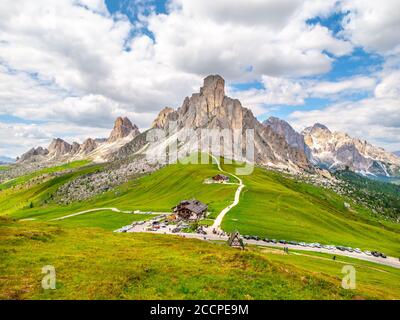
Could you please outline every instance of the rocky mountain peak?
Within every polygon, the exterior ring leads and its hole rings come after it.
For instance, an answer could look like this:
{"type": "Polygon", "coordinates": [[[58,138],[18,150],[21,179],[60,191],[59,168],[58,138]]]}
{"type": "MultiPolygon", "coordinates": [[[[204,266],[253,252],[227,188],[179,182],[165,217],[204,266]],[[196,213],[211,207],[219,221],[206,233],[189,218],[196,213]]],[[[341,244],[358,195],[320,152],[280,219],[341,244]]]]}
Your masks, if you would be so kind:
{"type": "Polygon", "coordinates": [[[152,124],[152,128],[165,128],[169,119],[169,115],[173,113],[174,111],[174,109],[169,107],[166,107],[162,109],[155,120],[154,120],[152,124]]]}
{"type": "Polygon", "coordinates": [[[58,138],[57,138],[52,141],[48,148],[49,154],[51,156],[59,156],[64,155],[68,153],[72,150],[72,145],[71,145],[62,139],[58,138]]]}
{"type": "Polygon", "coordinates": [[[180,128],[185,127],[195,129],[200,128],[221,129],[225,128],[236,129],[241,129],[244,111],[239,100],[230,98],[226,96],[224,91],[225,83],[224,79],[218,75],[212,75],[205,78],[199,93],[192,94],[190,98],[186,97],[183,102],[182,106],[175,112],[168,115],[169,119],[177,121],[180,128]]]}
{"type": "MultiPolygon", "coordinates": [[[[225,95],[225,81],[220,75],[210,75],[205,78],[203,84],[198,93],[194,93],[189,97],[185,98],[180,108],[174,110],[170,108],[164,108],[153,123],[153,128],[157,128],[168,129],[170,120],[177,123],[176,129],[177,129],[176,135],[180,140],[180,148],[183,154],[186,152],[194,152],[198,151],[198,144],[192,142],[195,137],[202,139],[202,129],[210,129],[217,130],[230,129],[229,134],[233,135],[236,130],[242,134],[242,152],[246,149],[245,143],[246,139],[246,129],[254,130],[254,159],[257,163],[261,163],[274,166],[289,166],[292,168],[309,168],[309,163],[306,155],[303,149],[296,146],[291,146],[285,141],[285,137],[279,133],[275,132],[268,126],[263,126],[254,116],[250,110],[242,106],[241,102],[237,99],[231,98],[225,95]],[[184,129],[190,129],[194,132],[193,136],[187,137],[184,129]]],[[[135,152],[143,146],[143,141],[139,144],[137,138],[125,147],[123,152],[118,153],[117,158],[129,152],[135,152]]],[[[145,151],[151,153],[159,153],[164,146],[156,143],[149,146],[145,151]]]]}
{"type": "Polygon", "coordinates": [[[98,145],[94,139],[90,138],[89,138],[85,140],[80,147],[80,152],[87,154],[96,149],[98,145]]]}
{"type": "Polygon", "coordinates": [[[131,134],[135,136],[139,134],[141,134],[140,133],[136,125],[133,125],[131,121],[126,117],[118,117],[115,122],[114,127],[108,139],[108,142],[114,142],[131,134]]]}
{"type": "Polygon", "coordinates": [[[303,131],[305,142],[312,151],[312,155],[316,163],[331,170],[343,169],[345,168],[368,175],[383,176],[390,177],[388,176],[399,175],[400,164],[400,160],[390,153],[381,148],[372,145],[366,141],[351,137],[347,134],[342,132],[332,132],[325,126],[321,124],[317,124],[308,128],[303,131]]]}
{"type": "Polygon", "coordinates": [[[311,151],[307,145],[306,145],[304,140],[304,136],[295,131],[289,123],[283,120],[276,117],[270,117],[262,123],[264,126],[269,127],[276,133],[284,137],[289,146],[297,148],[305,152],[308,159],[311,159],[311,151]]]}
{"type": "Polygon", "coordinates": [[[43,148],[40,146],[36,148],[31,148],[30,150],[23,154],[18,158],[18,162],[22,162],[33,159],[33,158],[42,156],[46,156],[49,152],[46,148],[43,148]]]}
{"type": "Polygon", "coordinates": [[[206,98],[208,108],[210,113],[214,109],[222,106],[222,103],[225,96],[225,80],[221,76],[217,75],[209,75],[204,79],[203,86],[200,90],[200,94],[206,98]]]}
{"type": "Polygon", "coordinates": [[[328,127],[320,123],[316,123],[311,127],[307,127],[309,128],[304,129],[303,134],[313,134],[317,132],[324,132],[328,134],[331,134],[331,132],[328,128],[328,127]]]}

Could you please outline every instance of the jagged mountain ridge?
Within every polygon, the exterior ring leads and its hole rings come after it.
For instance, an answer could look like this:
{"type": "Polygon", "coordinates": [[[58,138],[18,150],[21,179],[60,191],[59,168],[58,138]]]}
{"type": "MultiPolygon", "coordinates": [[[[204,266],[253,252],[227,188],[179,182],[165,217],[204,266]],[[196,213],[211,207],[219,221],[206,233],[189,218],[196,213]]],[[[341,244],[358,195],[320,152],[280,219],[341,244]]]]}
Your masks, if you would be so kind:
{"type": "Polygon", "coordinates": [[[19,157],[18,160],[19,163],[28,162],[38,162],[49,161],[58,162],[85,159],[90,159],[101,162],[106,160],[107,156],[120,148],[124,145],[132,140],[135,136],[140,135],[140,132],[136,125],[133,125],[129,119],[125,117],[118,117],[115,122],[113,130],[112,130],[108,139],[98,139],[88,138],[81,144],[74,142],[71,144],[62,139],[58,138],[53,139],[48,148],[39,147],[33,148],[19,157]]]}
{"type": "Polygon", "coordinates": [[[400,175],[400,159],[391,153],[379,147],[374,146],[366,141],[350,137],[348,134],[340,132],[331,132],[326,126],[317,123],[311,127],[304,129],[302,133],[306,143],[311,150],[312,155],[317,164],[324,166],[330,170],[347,169],[366,175],[383,176],[387,177],[400,175]]]}
{"type": "MultiPolygon", "coordinates": [[[[172,122],[176,127],[176,132],[170,139],[179,141],[179,156],[198,151],[210,151],[203,148],[203,143],[206,138],[202,134],[202,129],[215,129],[220,130],[225,129],[238,130],[242,136],[242,153],[245,154],[245,147],[246,139],[245,134],[247,129],[253,129],[254,134],[255,162],[266,165],[296,170],[312,168],[304,151],[296,146],[292,146],[287,143],[284,136],[274,131],[271,127],[262,125],[254,116],[250,110],[242,106],[239,100],[231,98],[225,95],[225,81],[220,75],[212,75],[205,78],[199,92],[185,98],[181,107],[175,110],[168,107],[163,109],[153,123],[151,129],[161,129],[168,131],[172,122]],[[192,130],[193,134],[187,137],[187,130],[192,130]]],[[[145,139],[141,138],[133,141],[116,153],[115,157],[119,158],[129,152],[137,152],[146,145],[145,139]]],[[[169,141],[165,143],[147,143],[146,153],[165,153],[169,141]]]]}
{"type": "Polygon", "coordinates": [[[31,149],[19,158],[18,162],[31,161],[45,161],[51,159],[68,161],[87,158],[99,161],[110,161],[123,158],[135,153],[162,152],[171,141],[150,143],[146,135],[153,129],[169,130],[172,122],[176,127],[176,132],[172,138],[180,140],[179,147],[180,155],[191,152],[199,151],[194,139],[198,137],[201,129],[230,129],[242,131],[244,149],[245,133],[246,129],[254,129],[255,157],[256,163],[295,170],[312,169],[314,165],[332,170],[347,168],[360,173],[390,176],[397,175],[400,166],[398,157],[359,139],[354,139],[343,133],[333,133],[325,126],[320,123],[308,128],[301,133],[296,132],[286,121],[273,117],[261,123],[254,116],[250,110],[242,106],[239,100],[231,98],[225,95],[225,81],[220,75],[212,75],[205,78],[199,92],[185,98],[181,106],[176,109],[169,107],[164,108],[154,120],[150,129],[143,133],[127,118],[118,117],[108,139],[96,139],[88,138],[81,144],[75,142],[70,144],[61,139],[54,139],[48,149],[40,147],[31,149]],[[190,137],[185,136],[185,129],[191,129],[196,133],[190,137]]]}
{"type": "Polygon", "coordinates": [[[308,159],[312,161],[312,156],[311,151],[307,144],[305,143],[304,136],[293,129],[291,125],[287,122],[283,120],[276,117],[271,117],[266,120],[263,123],[264,126],[270,126],[272,129],[274,131],[285,137],[286,141],[290,146],[299,148],[299,149],[304,151],[308,159]]]}

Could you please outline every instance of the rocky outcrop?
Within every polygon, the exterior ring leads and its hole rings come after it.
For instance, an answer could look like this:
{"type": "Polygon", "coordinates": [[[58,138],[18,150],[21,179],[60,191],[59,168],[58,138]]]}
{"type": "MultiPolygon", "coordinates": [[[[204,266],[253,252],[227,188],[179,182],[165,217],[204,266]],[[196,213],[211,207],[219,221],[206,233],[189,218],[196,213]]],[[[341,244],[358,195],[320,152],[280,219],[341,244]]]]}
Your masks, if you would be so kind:
{"type": "Polygon", "coordinates": [[[72,145],[70,153],[73,154],[74,154],[78,153],[81,147],[81,145],[79,143],[75,142],[73,142],[72,145]]]}
{"type": "Polygon", "coordinates": [[[151,127],[154,128],[164,128],[169,120],[170,120],[169,115],[173,113],[174,113],[174,109],[169,107],[164,107],[166,108],[162,109],[157,117],[153,122],[151,127]]]}
{"type": "MultiPolygon", "coordinates": [[[[283,135],[274,131],[271,127],[262,125],[254,116],[250,110],[242,106],[239,100],[230,98],[225,95],[225,81],[220,75],[212,75],[205,78],[199,93],[195,93],[184,99],[182,106],[175,111],[169,108],[162,110],[153,124],[153,128],[159,128],[167,130],[172,122],[176,123],[177,131],[177,138],[181,137],[180,133],[187,129],[195,131],[195,135],[199,138],[201,129],[231,129],[231,132],[236,131],[241,132],[242,136],[242,142],[243,155],[245,152],[245,133],[247,129],[252,129],[254,133],[255,158],[256,162],[263,164],[281,165],[289,167],[305,168],[309,168],[310,165],[304,151],[296,146],[290,146],[286,141],[283,135]]],[[[194,152],[191,147],[193,135],[184,141],[180,141],[180,148],[189,151],[194,152]]],[[[165,147],[156,143],[152,148],[160,148],[165,147]]]]}
{"type": "Polygon", "coordinates": [[[52,140],[52,141],[47,149],[41,147],[33,148],[18,158],[18,162],[25,162],[29,161],[42,162],[49,162],[53,163],[86,159],[91,159],[95,161],[104,161],[112,154],[116,152],[126,144],[140,134],[140,133],[136,125],[132,124],[128,118],[118,117],[115,122],[114,127],[108,139],[104,138],[95,138],[97,139],[88,138],[81,144],[74,142],[70,144],[62,139],[58,138],[52,140]]]}
{"type": "Polygon", "coordinates": [[[48,157],[53,158],[58,158],[65,155],[69,154],[72,150],[73,146],[62,139],[58,138],[55,138],[51,143],[48,148],[48,157]]]}
{"type": "Polygon", "coordinates": [[[293,129],[289,123],[281,119],[275,117],[271,117],[266,120],[263,123],[264,126],[269,126],[272,130],[280,135],[284,136],[286,141],[291,147],[295,147],[299,149],[304,151],[308,159],[312,160],[311,150],[305,142],[304,140],[304,136],[293,129]]]}
{"type": "Polygon", "coordinates": [[[331,131],[325,126],[321,124],[315,124],[314,126],[306,128],[302,133],[306,143],[310,149],[313,157],[318,165],[330,169],[328,170],[347,169],[367,175],[387,176],[396,176],[400,175],[400,159],[391,153],[387,152],[383,149],[372,145],[365,141],[351,137],[344,133],[331,131]]]}
{"type": "Polygon", "coordinates": [[[110,161],[114,160],[123,159],[128,157],[129,156],[134,154],[144,147],[145,147],[148,142],[147,139],[147,132],[145,132],[138,135],[131,140],[131,141],[124,145],[116,151],[110,154],[105,158],[110,161]]]}
{"type": "Polygon", "coordinates": [[[97,148],[98,144],[97,143],[94,139],[90,138],[89,138],[85,140],[80,147],[79,152],[86,155],[87,154],[88,154],[97,148]]]}
{"type": "Polygon", "coordinates": [[[133,125],[130,120],[126,117],[122,118],[123,117],[118,117],[115,122],[114,127],[108,139],[108,142],[114,142],[120,139],[127,137],[128,135],[132,135],[132,137],[134,137],[140,133],[136,125],[133,125]]]}
{"type": "Polygon", "coordinates": [[[30,150],[20,156],[17,160],[17,162],[22,162],[36,160],[39,158],[46,156],[49,152],[48,150],[39,146],[40,147],[30,149],[30,150]]]}

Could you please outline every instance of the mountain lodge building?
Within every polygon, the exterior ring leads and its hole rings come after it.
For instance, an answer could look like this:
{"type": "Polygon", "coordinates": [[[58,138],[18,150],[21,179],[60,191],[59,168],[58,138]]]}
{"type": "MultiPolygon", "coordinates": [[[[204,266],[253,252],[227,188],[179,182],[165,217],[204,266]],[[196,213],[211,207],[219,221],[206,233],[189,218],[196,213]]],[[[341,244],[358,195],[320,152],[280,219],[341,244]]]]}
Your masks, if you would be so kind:
{"type": "Polygon", "coordinates": [[[178,205],[172,208],[173,212],[179,220],[193,221],[197,221],[199,220],[203,217],[205,217],[208,207],[207,205],[203,203],[198,200],[192,199],[194,200],[185,200],[181,201],[178,205]]]}

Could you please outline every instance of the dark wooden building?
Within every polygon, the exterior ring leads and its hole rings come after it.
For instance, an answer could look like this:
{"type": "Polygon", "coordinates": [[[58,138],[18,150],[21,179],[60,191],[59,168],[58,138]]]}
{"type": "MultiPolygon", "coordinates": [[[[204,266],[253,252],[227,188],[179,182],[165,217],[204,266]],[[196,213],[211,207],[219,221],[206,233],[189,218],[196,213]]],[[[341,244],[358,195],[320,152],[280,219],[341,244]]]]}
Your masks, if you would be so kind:
{"type": "Polygon", "coordinates": [[[198,200],[192,199],[194,200],[185,200],[181,201],[178,205],[172,208],[173,212],[179,220],[193,221],[197,221],[201,218],[204,217],[207,211],[208,207],[207,205],[203,203],[198,200]]]}
{"type": "Polygon", "coordinates": [[[221,174],[218,174],[213,177],[211,178],[215,181],[222,182],[227,182],[229,181],[229,177],[225,175],[221,174]]]}

